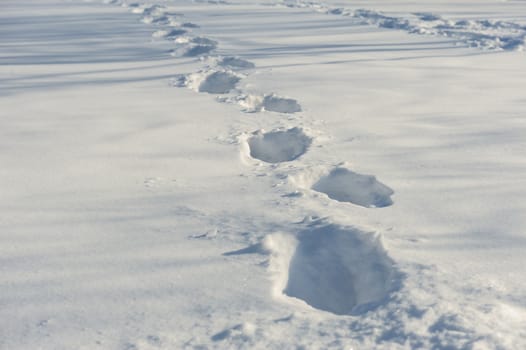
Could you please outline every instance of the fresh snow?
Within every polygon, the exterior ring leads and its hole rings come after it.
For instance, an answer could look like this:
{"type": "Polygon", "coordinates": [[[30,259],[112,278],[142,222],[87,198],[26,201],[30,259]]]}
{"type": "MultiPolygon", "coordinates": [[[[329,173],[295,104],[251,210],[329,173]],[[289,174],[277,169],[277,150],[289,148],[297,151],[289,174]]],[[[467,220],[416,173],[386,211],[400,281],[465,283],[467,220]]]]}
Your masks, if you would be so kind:
{"type": "Polygon", "coordinates": [[[0,349],[526,349],[526,273],[524,269],[526,242],[526,58],[526,3],[522,0],[433,0],[418,2],[391,0],[163,0],[146,2],[122,0],[3,0],[0,16],[0,183],[0,349]]]}

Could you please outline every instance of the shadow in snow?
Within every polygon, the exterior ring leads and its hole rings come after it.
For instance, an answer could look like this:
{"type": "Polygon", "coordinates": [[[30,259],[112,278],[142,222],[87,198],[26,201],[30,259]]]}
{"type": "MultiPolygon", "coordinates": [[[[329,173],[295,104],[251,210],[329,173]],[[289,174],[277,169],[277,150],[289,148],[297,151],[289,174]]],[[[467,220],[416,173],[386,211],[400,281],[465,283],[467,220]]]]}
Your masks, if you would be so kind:
{"type": "Polygon", "coordinates": [[[323,221],[313,223],[297,235],[298,243],[290,261],[287,283],[283,292],[288,296],[298,298],[315,308],[340,315],[361,314],[383,303],[394,289],[399,287],[399,276],[393,262],[384,249],[378,237],[354,228],[327,223],[323,221]]]}
{"type": "Polygon", "coordinates": [[[51,7],[51,13],[45,15],[33,10],[26,12],[34,15],[18,16],[12,16],[0,15],[0,64],[7,65],[66,64],[150,61],[167,58],[165,52],[161,47],[152,47],[149,43],[151,29],[146,26],[138,25],[135,19],[126,12],[102,13],[91,10],[88,5],[84,12],[67,15],[53,13],[51,7]],[[27,30],[29,23],[31,30],[27,30]],[[139,40],[142,36],[146,40],[139,40]]]}

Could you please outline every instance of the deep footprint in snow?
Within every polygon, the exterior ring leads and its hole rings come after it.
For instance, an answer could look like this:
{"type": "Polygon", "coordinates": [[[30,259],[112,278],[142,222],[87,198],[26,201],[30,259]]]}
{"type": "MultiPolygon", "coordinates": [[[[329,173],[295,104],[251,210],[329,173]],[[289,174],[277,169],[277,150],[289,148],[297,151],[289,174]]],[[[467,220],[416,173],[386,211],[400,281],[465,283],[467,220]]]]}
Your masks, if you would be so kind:
{"type": "Polygon", "coordinates": [[[324,193],[330,198],[342,202],[348,202],[366,207],[385,207],[393,204],[391,197],[395,191],[378,181],[373,175],[364,175],[353,172],[345,168],[338,167],[325,176],[320,179],[312,186],[313,190],[324,193]]]}
{"type": "Polygon", "coordinates": [[[177,17],[183,16],[181,15],[183,14],[173,13],[165,13],[164,15],[158,16],[143,15],[140,21],[146,24],[154,24],[160,26],[166,26],[177,27],[181,24],[177,21],[177,17]]]}
{"type": "Polygon", "coordinates": [[[187,28],[199,28],[199,25],[189,22],[185,22],[181,24],[182,27],[187,28]]]}
{"type": "Polygon", "coordinates": [[[394,271],[393,262],[388,256],[379,240],[371,234],[363,232],[353,228],[330,224],[315,224],[298,234],[298,244],[290,262],[287,283],[283,294],[301,299],[313,307],[340,315],[345,315],[367,309],[382,301],[389,293],[393,286],[394,271]]]}
{"type": "Polygon", "coordinates": [[[205,55],[209,53],[217,48],[217,41],[204,37],[199,37],[189,38],[184,36],[182,37],[178,37],[175,39],[175,43],[182,46],[172,51],[172,56],[183,57],[195,57],[205,55]]]}
{"type": "Polygon", "coordinates": [[[248,145],[250,149],[250,153],[251,157],[257,159],[270,163],[277,163],[295,160],[305,153],[311,144],[312,143],[312,139],[304,133],[302,129],[296,127],[294,128],[282,131],[274,131],[266,133],[256,132],[252,137],[248,139],[248,145]]]}
{"type": "Polygon", "coordinates": [[[412,14],[414,15],[423,21],[429,22],[434,21],[442,20],[443,19],[439,16],[431,13],[418,12],[420,13],[416,13],[412,14]]]}
{"type": "Polygon", "coordinates": [[[183,29],[173,29],[169,31],[165,37],[168,39],[174,39],[178,37],[187,33],[187,31],[183,29]]]}
{"type": "Polygon", "coordinates": [[[204,37],[197,36],[199,37],[190,38],[189,42],[192,43],[199,45],[207,45],[216,47],[218,43],[217,41],[204,37]]]}
{"type": "Polygon", "coordinates": [[[218,71],[220,72],[215,72],[207,76],[200,84],[198,88],[198,92],[205,92],[213,94],[225,94],[233,90],[241,78],[237,76],[228,72],[218,71]]]}
{"type": "Polygon", "coordinates": [[[301,107],[297,101],[293,99],[280,97],[273,94],[267,95],[263,98],[262,104],[262,108],[267,111],[282,113],[295,113],[301,111],[301,107]]]}
{"type": "Polygon", "coordinates": [[[176,38],[187,33],[187,31],[183,29],[173,29],[171,30],[161,30],[155,31],[152,35],[152,37],[157,38],[175,39],[176,38]]]}
{"type": "Polygon", "coordinates": [[[234,69],[252,69],[256,67],[253,63],[238,57],[224,57],[218,61],[218,65],[220,66],[229,68],[234,69]]]}
{"type": "Polygon", "coordinates": [[[204,37],[199,36],[195,37],[183,36],[178,36],[174,41],[179,47],[173,51],[173,55],[186,57],[199,56],[197,55],[208,53],[216,48],[217,48],[218,42],[214,40],[204,37]]]}
{"type": "Polygon", "coordinates": [[[173,14],[171,15],[163,15],[157,18],[154,18],[151,23],[159,25],[171,25],[175,26],[179,24],[176,20],[176,17],[180,15],[176,14],[173,14]]]}
{"type": "Polygon", "coordinates": [[[194,57],[204,55],[209,53],[217,47],[214,45],[208,45],[199,44],[191,46],[184,50],[184,52],[181,56],[188,57],[194,57]]]}
{"type": "Polygon", "coordinates": [[[262,95],[247,94],[245,95],[240,95],[226,100],[223,102],[236,103],[243,107],[243,111],[250,113],[264,111],[292,114],[302,111],[301,105],[296,100],[289,98],[281,97],[274,94],[262,95]]]}
{"type": "Polygon", "coordinates": [[[212,94],[224,94],[228,93],[235,88],[237,83],[241,80],[241,77],[232,72],[226,71],[205,71],[207,70],[184,75],[178,75],[170,81],[172,85],[178,87],[186,87],[198,92],[204,92],[212,94]]]}
{"type": "Polygon", "coordinates": [[[145,16],[150,16],[154,17],[157,16],[161,16],[166,12],[166,8],[165,6],[156,4],[145,8],[143,9],[142,14],[145,16]]]}

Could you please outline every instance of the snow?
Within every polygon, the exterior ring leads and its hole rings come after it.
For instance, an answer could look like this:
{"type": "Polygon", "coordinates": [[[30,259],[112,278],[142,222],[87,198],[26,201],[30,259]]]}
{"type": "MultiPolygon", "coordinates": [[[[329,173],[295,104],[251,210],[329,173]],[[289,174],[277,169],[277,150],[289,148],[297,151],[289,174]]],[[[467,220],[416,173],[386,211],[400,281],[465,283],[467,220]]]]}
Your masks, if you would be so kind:
{"type": "Polygon", "coordinates": [[[524,262],[526,215],[526,118],[524,39],[526,35],[526,6],[522,0],[432,0],[416,3],[396,0],[338,1],[246,0],[242,1],[168,0],[148,2],[117,0],[4,0],[0,17],[0,183],[0,349],[520,349],[526,347],[526,292],[524,262]]]}

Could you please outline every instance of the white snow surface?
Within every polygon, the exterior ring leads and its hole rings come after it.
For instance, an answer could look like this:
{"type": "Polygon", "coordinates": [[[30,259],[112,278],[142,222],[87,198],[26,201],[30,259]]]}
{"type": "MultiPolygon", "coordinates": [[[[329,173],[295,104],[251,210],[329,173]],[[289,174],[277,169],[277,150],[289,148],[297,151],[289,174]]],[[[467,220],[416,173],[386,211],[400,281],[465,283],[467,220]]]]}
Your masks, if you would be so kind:
{"type": "Polygon", "coordinates": [[[526,4],[523,0],[329,1],[305,0],[2,0],[0,26],[0,350],[23,349],[526,349],[526,89],[526,4]]]}

